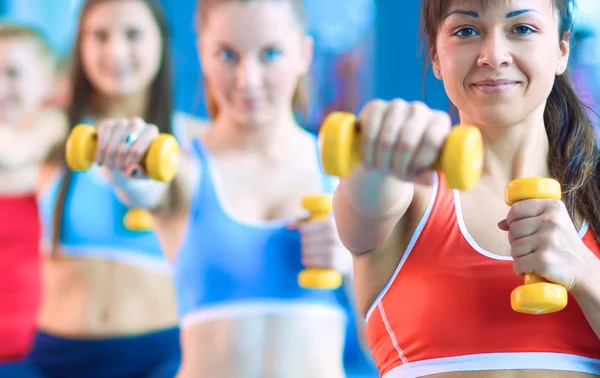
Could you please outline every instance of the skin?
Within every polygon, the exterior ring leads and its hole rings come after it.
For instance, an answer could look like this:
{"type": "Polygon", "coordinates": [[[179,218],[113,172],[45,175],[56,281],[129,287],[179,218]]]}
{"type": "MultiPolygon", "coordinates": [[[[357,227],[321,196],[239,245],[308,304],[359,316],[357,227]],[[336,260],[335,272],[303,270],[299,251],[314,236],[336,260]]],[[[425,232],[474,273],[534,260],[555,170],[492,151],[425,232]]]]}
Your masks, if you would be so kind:
{"type": "MultiPolygon", "coordinates": [[[[215,163],[214,176],[222,188],[224,206],[235,219],[252,223],[283,219],[290,220],[289,227],[298,228],[302,236],[303,264],[348,271],[348,255],[341,246],[332,219],[316,222],[302,222],[303,212],[300,205],[303,196],[320,192],[321,180],[313,139],[299,128],[292,112],[292,96],[298,81],[309,69],[312,56],[312,41],[306,36],[289,3],[285,1],[256,1],[245,3],[233,1],[210,8],[207,22],[203,22],[199,42],[199,51],[207,84],[219,108],[218,114],[208,129],[199,136],[215,163]]],[[[215,319],[186,325],[182,331],[183,364],[178,378],[202,377],[209,375],[224,377],[343,377],[343,371],[340,358],[345,330],[344,318],[336,314],[325,314],[308,307],[293,313],[269,316],[261,315],[215,319]],[[206,340],[218,340],[218,347],[206,340]]],[[[125,123],[115,119],[99,126],[100,151],[97,162],[114,169],[113,181],[123,202],[155,209],[156,229],[166,253],[173,259],[183,239],[189,216],[189,205],[177,210],[165,206],[169,185],[147,180],[139,161],[158,131],[154,125],[147,125],[141,120],[131,120],[125,123]],[[132,131],[140,136],[131,147],[116,142],[132,131]]],[[[199,168],[196,161],[182,155],[176,178],[184,188],[185,200],[197,189],[199,168]]]]}
{"type": "MultiPolygon", "coordinates": [[[[39,319],[40,329],[51,333],[69,337],[110,337],[142,333],[176,326],[178,322],[175,306],[175,295],[170,276],[159,272],[151,271],[118,262],[84,258],[60,257],[47,259],[44,269],[45,276],[44,297],[39,319]]],[[[102,2],[93,8],[85,17],[82,30],[83,35],[81,48],[84,71],[101,96],[94,99],[98,106],[92,117],[99,120],[117,115],[129,117],[145,113],[150,85],[159,69],[162,40],[156,23],[146,5],[136,0],[102,2]]],[[[61,166],[46,164],[41,173],[41,196],[63,172],[61,166]]],[[[59,249],[58,254],[64,253],[59,249]]]]}
{"type": "MultiPolygon", "coordinates": [[[[476,1],[461,1],[452,5],[448,13],[459,9],[478,12],[478,18],[463,14],[454,14],[443,20],[433,56],[434,71],[438,71],[450,100],[458,107],[461,123],[476,125],[482,132],[485,153],[482,177],[473,190],[460,193],[462,212],[467,229],[478,245],[496,255],[513,257],[515,273],[535,272],[554,282],[562,284],[574,295],[595,332],[600,335],[598,280],[600,262],[576,235],[582,220],[572,223],[562,202],[551,200],[535,200],[521,201],[510,208],[504,203],[503,190],[509,181],[518,177],[549,176],[547,164],[549,145],[544,126],[543,111],[555,77],[565,71],[569,53],[569,43],[558,39],[558,20],[551,1],[516,0],[492,5],[484,12],[476,1]],[[493,87],[483,86],[482,80],[509,79],[513,84],[493,87]],[[514,17],[506,18],[509,12],[523,9],[534,9],[514,17]],[[481,202],[486,204],[485,216],[480,210],[481,202]]],[[[334,213],[342,241],[353,254],[357,301],[364,315],[387,283],[400,260],[419,221],[424,214],[432,194],[430,186],[431,168],[452,125],[447,115],[429,109],[424,105],[396,100],[391,102],[375,101],[365,106],[360,116],[363,135],[363,165],[340,183],[334,199],[334,213]]],[[[561,377],[592,377],[583,373],[525,370],[524,371],[457,372],[434,375],[446,378],[508,377],[513,378],[561,377]]]]}
{"type": "Polygon", "coordinates": [[[50,98],[53,81],[53,66],[52,57],[46,52],[42,51],[40,44],[31,37],[2,37],[0,43],[0,195],[19,195],[35,192],[37,184],[37,173],[40,163],[48,154],[65,137],[64,117],[60,111],[46,106],[45,102],[50,98]]]}

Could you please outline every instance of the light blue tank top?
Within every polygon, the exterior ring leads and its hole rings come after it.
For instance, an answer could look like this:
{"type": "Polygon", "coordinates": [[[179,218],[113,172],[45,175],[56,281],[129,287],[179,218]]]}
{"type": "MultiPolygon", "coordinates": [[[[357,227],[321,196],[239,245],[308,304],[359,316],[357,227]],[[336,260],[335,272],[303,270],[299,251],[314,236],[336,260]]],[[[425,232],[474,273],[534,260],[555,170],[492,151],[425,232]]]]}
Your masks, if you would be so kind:
{"type": "MultiPolygon", "coordinates": [[[[70,257],[95,258],[116,261],[163,273],[171,273],[171,267],[163,253],[156,235],[152,232],[131,231],[125,228],[123,220],[128,208],[118,199],[111,184],[105,180],[98,168],[95,164],[88,172],[73,172],[64,205],[60,241],[61,247],[70,257]]],[[[50,246],[53,229],[53,215],[59,190],[64,178],[60,177],[45,194],[40,200],[40,207],[43,230],[43,242],[50,246]]]]}
{"type": "MultiPolygon", "coordinates": [[[[170,274],[173,268],[165,257],[155,232],[129,231],[124,225],[123,221],[128,208],[118,198],[111,184],[105,179],[97,165],[93,165],[87,172],[72,172],[63,211],[60,243],[62,248],[70,257],[95,258],[115,261],[166,274],[170,274]]],[[[43,230],[43,243],[50,246],[53,230],[53,216],[57,198],[64,177],[59,177],[40,199],[40,207],[43,230]]],[[[174,116],[173,133],[176,138],[181,138],[183,131],[174,116]]],[[[83,119],[83,123],[90,123],[90,119],[83,119]]]]}
{"type": "MultiPolygon", "coordinates": [[[[174,270],[174,279],[178,300],[178,310],[183,324],[212,318],[281,313],[307,306],[321,309],[325,312],[343,314],[344,310],[337,299],[335,290],[309,290],[301,288],[297,282],[297,275],[304,268],[301,262],[301,248],[299,231],[285,228],[288,221],[282,220],[251,223],[235,219],[225,207],[218,186],[214,180],[215,169],[209,153],[198,140],[192,140],[192,154],[199,162],[201,169],[200,181],[192,200],[187,232],[176,259],[174,270]]],[[[335,179],[323,174],[322,193],[332,193],[335,187],[335,179]]]]}

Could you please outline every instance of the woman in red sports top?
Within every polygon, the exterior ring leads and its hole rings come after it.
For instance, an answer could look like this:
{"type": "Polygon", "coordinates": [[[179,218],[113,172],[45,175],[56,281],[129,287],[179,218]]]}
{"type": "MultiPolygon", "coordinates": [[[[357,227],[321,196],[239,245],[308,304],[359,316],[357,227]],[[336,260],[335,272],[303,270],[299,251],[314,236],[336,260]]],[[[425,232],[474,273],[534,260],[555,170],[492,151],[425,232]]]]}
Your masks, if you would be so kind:
{"type": "Polygon", "coordinates": [[[421,17],[430,60],[436,77],[443,81],[448,97],[456,107],[462,123],[478,126],[483,136],[485,152],[482,177],[472,191],[449,190],[443,177],[430,170],[451,127],[449,116],[418,103],[372,101],[358,115],[362,131],[362,164],[338,186],[334,201],[335,217],[342,241],[353,254],[357,300],[367,320],[367,339],[383,378],[441,377],[580,378],[600,375],[600,158],[590,121],[573,90],[567,71],[573,0],[424,0],[421,17]],[[566,287],[570,295],[566,309],[551,314],[528,315],[512,311],[509,298],[512,290],[523,283],[523,273],[535,273],[566,287]],[[508,207],[504,200],[504,188],[512,179],[533,176],[553,177],[563,185],[563,200],[525,200],[508,207]]]}
{"type": "Polygon", "coordinates": [[[0,30],[0,327],[0,365],[19,359],[28,352],[34,334],[38,305],[41,299],[40,240],[40,225],[36,195],[40,162],[65,138],[66,129],[57,126],[64,120],[60,112],[47,105],[52,96],[55,59],[43,36],[36,31],[22,26],[0,23],[0,30]]]}

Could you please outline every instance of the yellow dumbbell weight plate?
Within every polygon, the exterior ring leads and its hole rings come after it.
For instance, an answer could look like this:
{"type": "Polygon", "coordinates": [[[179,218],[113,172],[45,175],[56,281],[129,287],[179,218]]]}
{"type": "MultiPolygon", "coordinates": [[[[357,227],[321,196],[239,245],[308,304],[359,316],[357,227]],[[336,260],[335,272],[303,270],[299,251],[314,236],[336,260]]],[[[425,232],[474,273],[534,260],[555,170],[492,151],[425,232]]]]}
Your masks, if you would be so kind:
{"type": "Polygon", "coordinates": [[[84,171],[90,168],[93,163],[94,163],[97,146],[97,135],[95,127],[89,125],[79,124],[73,128],[67,140],[66,147],[66,161],[70,169],[74,171],[84,171]]]}
{"type": "Polygon", "coordinates": [[[298,276],[298,283],[302,288],[317,289],[335,289],[341,286],[343,282],[343,279],[341,273],[333,269],[329,269],[310,267],[300,272],[298,276]]]}
{"type": "Polygon", "coordinates": [[[505,200],[508,205],[511,205],[522,200],[540,198],[561,200],[562,190],[560,184],[555,179],[540,177],[527,177],[513,180],[505,187],[505,200]]]}
{"type": "Polygon", "coordinates": [[[170,182],[175,176],[177,168],[177,163],[180,150],[177,141],[172,135],[166,134],[160,134],[152,143],[149,148],[145,158],[145,168],[150,178],[156,181],[165,182],[170,182]]]}
{"type": "Polygon", "coordinates": [[[435,168],[445,173],[446,181],[449,187],[462,190],[467,190],[473,187],[480,178],[483,166],[483,142],[479,129],[473,126],[463,125],[458,125],[452,128],[444,144],[440,158],[435,168]]]}
{"type": "Polygon", "coordinates": [[[342,178],[347,176],[351,173],[353,168],[361,161],[360,154],[360,133],[357,128],[357,120],[354,114],[343,112],[333,112],[327,116],[322,124],[319,134],[323,169],[327,174],[342,178]]]}
{"type": "Polygon", "coordinates": [[[318,218],[327,217],[332,210],[332,195],[314,195],[302,198],[302,207],[311,213],[310,219],[314,219],[318,218]]]}
{"type": "Polygon", "coordinates": [[[152,230],[153,226],[153,222],[152,215],[145,209],[138,208],[134,208],[129,210],[126,214],[124,218],[124,224],[127,229],[134,231],[148,231],[152,230]]]}

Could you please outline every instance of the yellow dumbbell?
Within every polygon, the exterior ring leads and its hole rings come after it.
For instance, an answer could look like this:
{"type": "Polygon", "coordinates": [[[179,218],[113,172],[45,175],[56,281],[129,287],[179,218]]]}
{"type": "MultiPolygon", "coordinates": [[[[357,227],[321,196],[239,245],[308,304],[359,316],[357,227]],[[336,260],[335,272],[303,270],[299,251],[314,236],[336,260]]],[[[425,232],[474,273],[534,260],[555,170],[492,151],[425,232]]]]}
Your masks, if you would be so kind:
{"type": "MultiPolygon", "coordinates": [[[[463,190],[467,190],[473,187],[480,177],[483,165],[483,143],[479,129],[473,126],[459,125],[452,128],[447,138],[440,156],[434,168],[445,173],[447,183],[449,187],[463,190]]],[[[339,177],[346,177],[361,160],[360,145],[360,131],[356,116],[350,113],[342,112],[333,112],[326,117],[323,123],[319,134],[323,168],[327,174],[339,177]]]]}
{"type": "MultiPolygon", "coordinates": [[[[179,146],[176,140],[172,135],[166,134],[159,134],[156,139],[152,142],[142,159],[141,164],[151,179],[162,182],[170,182],[174,177],[176,172],[178,155],[180,151],[179,146]]],[[[66,160],[69,167],[75,171],[85,171],[89,169],[95,161],[95,157],[97,148],[97,135],[96,128],[90,125],[78,124],[71,132],[67,140],[66,147],[66,160]]],[[[140,231],[146,231],[152,229],[152,216],[144,209],[131,209],[126,215],[124,219],[125,227],[131,230],[140,231]]]]}
{"type": "MultiPolygon", "coordinates": [[[[552,283],[537,275],[533,274],[524,274],[524,284],[513,290],[511,294],[511,306],[514,311],[527,314],[546,314],[560,311],[566,307],[568,300],[568,294],[566,288],[560,285],[552,283]]],[[[509,206],[519,201],[529,199],[561,199],[561,186],[557,181],[549,178],[535,177],[529,177],[513,180],[505,187],[505,201],[509,206]]]]}
{"type": "Polygon", "coordinates": [[[152,216],[149,211],[143,208],[133,208],[129,209],[124,218],[124,226],[128,229],[134,231],[139,231],[143,232],[152,230],[153,226],[153,220],[152,216]]]}
{"type": "MultiPolygon", "coordinates": [[[[299,273],[298,278],[298,282],[301,287],[309,289],[336,289],[342,285],[342,277],[341,273],[335,270],[315,267],[308,267],[299,273]]],[[[303,198],[302,207],[309,212],[309,220],[317,220],[326,219],[332,211],[332,197],[329,195],[315,195],[303,198]]]]}
{"type": "MultiPolygon", "coordinates": [[[[156,139],[152,142],[142,159],[141,164],[151,179],[162,182],[169,182],[174,178],[176,171],[179,152],[179,146],[175,138],[169,134],[159,134],[156,139]]],[[[85,171],[89,169],[95,161],[95,157],[97,148],[97,135],[96,128],[90,125],[78,124],[71,132],[67,140],[66,149],[66,160],[69,167],[74,171],[85,171]]]]}

